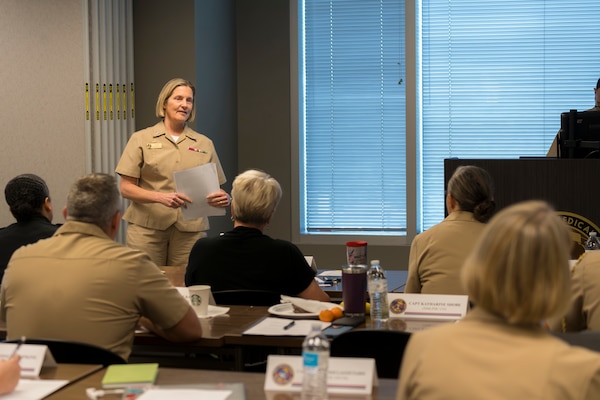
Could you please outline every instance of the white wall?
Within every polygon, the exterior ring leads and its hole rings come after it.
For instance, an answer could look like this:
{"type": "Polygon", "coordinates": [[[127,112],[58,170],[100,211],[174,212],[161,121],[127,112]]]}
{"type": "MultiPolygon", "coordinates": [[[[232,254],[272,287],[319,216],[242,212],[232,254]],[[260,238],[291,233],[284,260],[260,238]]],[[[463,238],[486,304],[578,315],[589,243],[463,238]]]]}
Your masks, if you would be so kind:
{"type": "Polygon", "coordinates": [[[2,191],[0,203],[0,226],[4,226],[14,221],[4,200],[3,189],[8,180],[21,173],[34,173],[45,179],[49,187],[54,207],[54,222],[63,222],[62,211],[70,185],[76,178],[85,173],[84,114],[83,62],[82,0],[61,0],[53,1],[31,0],[0,0],[0,131],[2,147],[0,151],[0,187],[2,191]]]}

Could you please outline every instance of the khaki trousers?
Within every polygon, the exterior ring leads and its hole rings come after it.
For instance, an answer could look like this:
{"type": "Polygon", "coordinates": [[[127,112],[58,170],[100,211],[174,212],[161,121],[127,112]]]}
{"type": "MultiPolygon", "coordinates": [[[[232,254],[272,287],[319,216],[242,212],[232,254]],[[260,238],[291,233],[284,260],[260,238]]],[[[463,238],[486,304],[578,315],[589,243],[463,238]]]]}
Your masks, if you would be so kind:
{"type": "Polygon", "coordinates": [[[158,230],[146,228],[138,225],[129,223],[127,229],[126,240],[127,246],[146,252],[158,266],[187,266],[191,249],[198,239],[206,237],[206,232],[184,232],[180,231],[173,225],[165,230],[158,230]]]}

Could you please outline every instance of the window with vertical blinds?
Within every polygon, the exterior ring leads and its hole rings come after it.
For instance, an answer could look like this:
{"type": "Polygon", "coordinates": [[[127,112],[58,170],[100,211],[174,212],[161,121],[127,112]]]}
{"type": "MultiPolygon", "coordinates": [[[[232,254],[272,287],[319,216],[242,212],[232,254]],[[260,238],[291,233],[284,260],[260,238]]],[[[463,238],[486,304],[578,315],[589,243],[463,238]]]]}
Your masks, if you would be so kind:
{"type": "Polygon", "coordinates": [[[416,220],[417,233],[444,219],[444,191],[443,160],[450,157],[467,158],[513,158],[545,155],[560,125],[560,113],[572,109],[585,110],[594,106],[593,88],[600,75],[600,2],[588,0],[562,1],[521,0],[489,1],[415,0],[416,15],[405,16],[416,20],[416,30],[405,39],[404,0],[358,0],[354,1],[298,0],[299,96],[300,234],[355,234],[402,235],[406,233],[407,221],[416,220]],[[406,132],[406,96],[404,83],[408,78],[417,82],[417,132],[406,132]],[[407,135],[414,135],[416,158],[416,165],[406,165],[407,135]],[[405,43],[416,43],[417,60],[405,60],[405,43]],[[415,63],[417,76],[404,76],[406,63],[415,63]],[[417,209],[407,209],[407,199],[414,199],[417,209]],[[406,185],[412,178],[417,185],[406,185]]]}
{"type": "Polygon", "coordinates": [[[422,170],[419,195],[423,219],[416,224],[426,229],[444,218],[444,192],[443,159],[451,157],[466,158],[513,158],[545,155],[560,126],[560,113],[573,108],[584,110],[594,106],[594,87],[600,75],[600,2],[593,0],[558,1],[544,0],[463,1],[421,0],[421,61],[417,68],[421,73],[421,107],[420,166],[422,170]]]}
{"type": "Polygon", "coordinates": [[[304,0],[299,16],[304,21],[298,25],[303,31],[300,35],[300,79],[304,86],[300,91],[301,116],[300,153],[301,175],[301,233],[336,234],[406,234],[405,104],[404,75],[404,3],[390,0],[376,1],[344,1],[304,0]]]}

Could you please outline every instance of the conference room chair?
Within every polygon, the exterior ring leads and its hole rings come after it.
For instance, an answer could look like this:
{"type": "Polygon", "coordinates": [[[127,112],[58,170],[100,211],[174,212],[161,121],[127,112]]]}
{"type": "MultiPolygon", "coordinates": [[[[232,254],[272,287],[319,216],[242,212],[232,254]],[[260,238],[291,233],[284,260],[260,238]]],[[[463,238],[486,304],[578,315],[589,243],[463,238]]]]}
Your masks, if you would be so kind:
{"type": "Polygon", "coordinates": [[[280,303],[280,293],[264,290],[258,290],[240,289],[238,290],[231,290],[213,291],[212,293],[214,300],[217,305],[240,305],[263,306],[271,306],[280,303]]]}
{"type": "MultiPolygon", "coordinates": [[[[123,364],[128,363],[118,355],[108,350],[98,346],[86,343],[79,342],[65,341],[54,339],[43,339],[27,338],[24,344],[46,345],[57,363],[76,364],[99,364],[106,366],[113,364],[123,364]]],[[[5,343],[15,343],[19,340],[6,340],[5,343]]]]}
{"type": "Polygon", "coordinates": [[[397,379],[399,375],[402,358],[407,344],[410,338],[410,332],[391,330],[364,329],[355,329],[342,333],[332,339],[330,353],[332,357],[345,357],[374,358],[377,369],[378,378],[386,378],[397,379]]]}
{"type": "Polygon", "coordinates": [[[567,332],[566,333],[560,332],[556,332],[552,331],[551,333],[556,336],[562,339],[572,345],[583,347],[595,351],[600,352],[600,332],[596,331],[567,332]]]}

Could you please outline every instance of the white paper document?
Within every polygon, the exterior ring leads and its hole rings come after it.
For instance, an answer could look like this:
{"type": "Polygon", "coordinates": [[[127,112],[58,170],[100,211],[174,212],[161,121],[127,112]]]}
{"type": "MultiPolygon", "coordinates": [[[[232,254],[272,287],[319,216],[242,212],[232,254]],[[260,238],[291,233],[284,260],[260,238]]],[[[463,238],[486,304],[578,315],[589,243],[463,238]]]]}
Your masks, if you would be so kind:
{"type": "Polygon", "coordinates": [[[230,390],[219,390],[197,389],[178,389],[154,388],[145,391],[144,393],[137,398],[137,400],[162,400],[167,399],[188,400],[195,400],[199,399],[206,400],[227,400],[232,393],[230,390]]]}
{"type": "Polygon", "coordinates": [[[318,277],[338,278],[340,278],[341,280],[342,275],[342,271],[340,270],[325,270],[318,274],[318,277]]]}
{"type": "Polygon", "coordinates": [[[192,204],[186,203],[186,207],[181,207],[182,215],[184,220],[196,219],[201,217],[214,216],[221,216],[226,214],[225,209],[213,207],[209,205],[206,199],[206,195],[220,191],[220,187],[215,163],[208,163],[200,166],[184,170],[174,172],[174,179],[177,192],[184,194],[192,199],[192,204]]]}
{"type": "Polygon", "coordinates": [[[69,380],[27,379],[20,379],[16,389],[11,393],[1,396],[2,400],[22,400],[43,399],[69,383],[69,380]]]}
{"type": "Polygon", "coordinates": [[[312,325],[316,323],[321,325],[321,329],[325,329],[332,323],[315,320],[304,320],[268,317],[266,317],[261,321],[244,331],[243,334],[248,335],[281,336],[306,336],[311,330],[312,325]]]}

